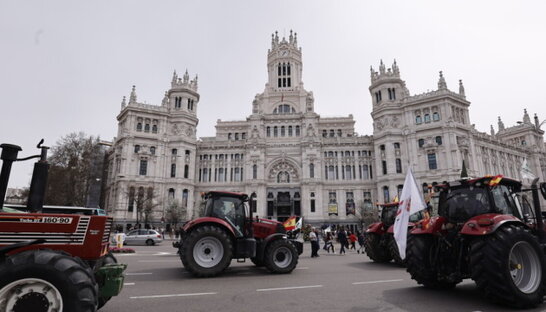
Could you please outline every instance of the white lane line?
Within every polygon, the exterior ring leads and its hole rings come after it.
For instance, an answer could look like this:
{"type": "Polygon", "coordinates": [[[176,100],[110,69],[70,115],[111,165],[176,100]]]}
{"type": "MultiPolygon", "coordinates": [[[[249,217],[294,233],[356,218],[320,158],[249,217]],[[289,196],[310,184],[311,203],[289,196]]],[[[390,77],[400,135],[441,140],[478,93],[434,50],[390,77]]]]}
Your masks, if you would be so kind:
{"type": "Polygon", "coordinates": [[[126,276],[131,276],[146,275],[151,275],[154,273],[125,273],[126,276]]]}
{"type": "Polygon", "coordinates": [[[260,292],[270,291],[285,290],[301,289],[312,288],[319,288],[324,286],[322,285],[310,285],[308,286],[300,286],[290,287],[274,288],[262,289],[258,289],[255,291],[260,292]]]}
{"type": "Polygon", "coordinates": [[[135,283],[124,283],[124,286],[131,286],[135,285],[135,283]]]}
{"type": "Polygon", "coordinates": [[[159,298],[178,297],[196,296],[211,295],[218,294],[215,292],[211,292],[209,293],[193,293],[179,294],[159,295],[142,296],[138,296],[130,297],[130,299],[142,299],[159,298]]]}
{"type": "Polygon", "coordinates": [[[375,281],[359,282],[351,283],[354,285],[371,284],[381,283],[396,282],[403,281],[403,279],[396,279],[394,280],[381,280],[375,281]]]}

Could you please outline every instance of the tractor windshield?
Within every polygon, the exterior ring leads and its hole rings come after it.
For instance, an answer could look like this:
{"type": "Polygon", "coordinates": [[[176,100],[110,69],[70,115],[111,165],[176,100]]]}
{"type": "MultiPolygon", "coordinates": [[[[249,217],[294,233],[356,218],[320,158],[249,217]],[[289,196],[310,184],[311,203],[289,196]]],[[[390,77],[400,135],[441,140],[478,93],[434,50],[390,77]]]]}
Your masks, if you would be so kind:
{"type": "Polygon", "coordinates": [[[472,217],[490,212],[490,206],[487,191],[485,188],[479,187],[463,187],[459,188],[456,188],[440,191],[439,213],[441,216],[446,217],[449,221],[457,223],[466,221],[472,217]]]}
{"type": "Polygon", "coordinates": [[[381,216],[381,220],[385,225],[389,226],[393,224],[394,224],[396,215],[398,208],[397,204],[394,206],[384,206],[382,209],[381,216]]]}
{"type": "Polygon", "coordinates": [[[518,204],[516,204],[517,198],[514,197],[511,191],[507,186],[503,185],[498,185],[491,189],[496,208],[496,212],[502,214],[508,214],[513,215],[521,219],[523,219],[518,208],[518,204]]]}
{"type": "Polygon", "coordinates": [[[242,237],[243,233],[245,214],[245,206],[242,200],[236,197],[219,196],[221,197],[212,197],[208,199],[206,209],[205,215],[222,219],[226,220],[232,227],[237,234],[242,237]]]}

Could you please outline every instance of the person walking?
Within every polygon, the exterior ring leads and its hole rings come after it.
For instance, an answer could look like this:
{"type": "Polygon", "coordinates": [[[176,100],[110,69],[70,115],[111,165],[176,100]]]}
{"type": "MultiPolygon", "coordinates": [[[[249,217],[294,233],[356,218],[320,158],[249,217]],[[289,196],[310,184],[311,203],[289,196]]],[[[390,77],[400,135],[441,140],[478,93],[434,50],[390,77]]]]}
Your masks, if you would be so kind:
{"type": "Polygon", "coordinates": [[[359,248],[357,249],[357,253],[360,253],[362,251],[363,254],[364,252],[364,233],[359,231],[357,231],[357,237],[359,245],[359,248]]]}
{"type": "Polygon", "coordinates": [[[355,244],[357,240],[357,237],[354,232],[350,232],[349,238],[350,242],[350,244],[351,244],[349,249],[356,250],[356,248],[355,244]]]}
{"type": "Polygon", "coordinates": [[[324,238],[325,242],[323,249],[330,253],[330,248],[332,251],[332,253],[335,253],[334,244],[333,246],[332,238],[333,240],[331,232],[327,232],[325,239],[324,238]]]}
{"type": "Polygon", "coordinates": [[[343,227],[341,227],[338,232],[338,240],[341,246],[340,249],[340,255],[346,253],[345,248],[345,247],[348,243],[347,236],[347,234],[343,227]]]}
{"type": "Polygon", "coordinates": [[[318,240],[318,236],[315,228],[312,228],[311,232],[309,233],[309,237],[311,244],[311,257],[319,257],[318,253],[319,245],[318,240]]]}

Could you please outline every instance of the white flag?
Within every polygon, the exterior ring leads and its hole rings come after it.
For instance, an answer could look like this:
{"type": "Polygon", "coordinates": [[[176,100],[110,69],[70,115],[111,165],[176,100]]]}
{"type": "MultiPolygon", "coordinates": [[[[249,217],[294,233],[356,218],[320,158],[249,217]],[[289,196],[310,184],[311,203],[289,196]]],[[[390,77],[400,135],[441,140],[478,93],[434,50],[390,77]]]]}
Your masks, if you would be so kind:
{"type": "Polygon", "coordinates": [[[527,160],[525,157],[520,171],[522,178],[523,179],[527,179],[532,180],[536,178],[536,177],[532,172],[527,162],[527,160]]]}
{"type": "Polygon", "coordinates": [[[409,220],[409,216],[414,213],[424,209],[426,206],[420,189],[412,173],[411,169],[408,169],[401,195],[398,209],[394,225],[394,237],[398,246],[401,259],[405,259],[407,239],[407,233],[409,220]]]}

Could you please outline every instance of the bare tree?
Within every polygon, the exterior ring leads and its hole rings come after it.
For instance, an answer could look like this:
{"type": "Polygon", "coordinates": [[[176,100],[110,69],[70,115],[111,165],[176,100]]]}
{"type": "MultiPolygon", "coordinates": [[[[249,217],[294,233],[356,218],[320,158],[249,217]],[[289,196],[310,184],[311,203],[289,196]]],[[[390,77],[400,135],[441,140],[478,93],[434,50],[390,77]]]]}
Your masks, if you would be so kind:
{"type": "Polygon", "coordinates": [[[63,137],[52,147],[49,159],[50,167],[46,195],[44,202],[51,205],[85,206],[91,186],[101,178],[103,154],[100,146],[98,137],[88,136],[82,132],[77,133],[71,133],[63,137]]]}
{"type": "Polygon", "coordinates": [[[165,217],[167,222],[170,224],[172,224],[176,227],[178,223],[187,218],[187,207],[181,206],[177,200],[172,200],[169,204],[167,208],[165,217]]]}
{"type": "Polygon", "coordinates": [[[156,191],[151,187],[147,187],[146,189],[142,186],[134,193],[130,190],[135,188],[131,186],[127,191],[127,195],[130,202],[132,201],[133,206],[136,206],[136,215],[137,213],[136,221],[138,227],[142,220],[146,226],[151,221],[150,218],[154,211],[154,209],[162,204],[156,191]]]}
{"type": "Polygon", "coordinates": [[[379,209],[370,202],[361,201],[358,202],[356,209],[356,216],[360,221],[363,228],[367,228],[371,224],[379,221],[379,209]]]}

